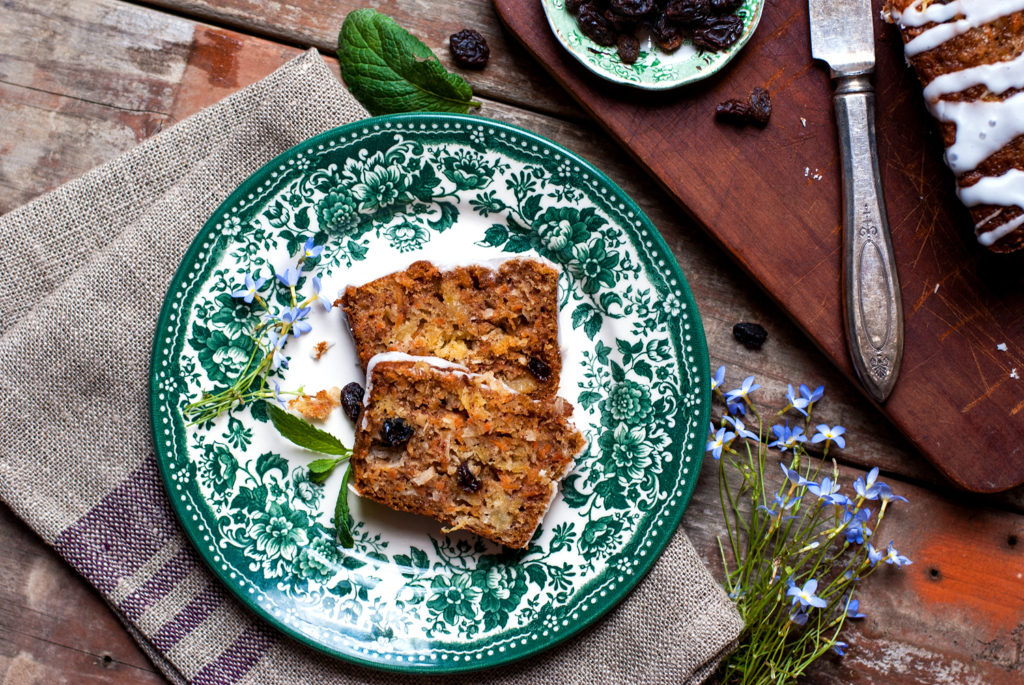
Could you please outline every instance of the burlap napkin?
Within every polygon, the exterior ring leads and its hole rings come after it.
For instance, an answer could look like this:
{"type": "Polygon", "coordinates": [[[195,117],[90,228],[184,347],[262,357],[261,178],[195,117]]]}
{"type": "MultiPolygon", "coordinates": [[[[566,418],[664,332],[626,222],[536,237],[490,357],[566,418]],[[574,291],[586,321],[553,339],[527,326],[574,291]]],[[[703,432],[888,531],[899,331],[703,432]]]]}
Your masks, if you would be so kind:
{"type": "MultiPolygon", "coordinates": [[[[167,285],[191,239],[229,192],[269,159],[312,135],[368,115],[329,71],[315,51],[309,51],[261,81],[166,130],[112,162],[0,218],[0,496],[106,598],[156,665],[175,683],[408,683],[416,678],[366,670],[329,658],[286,638],[246,611],[212,576],[189,545],[166,500],[151,447],[146,388],[154,326],[167,285]]],[[[650,574],[620,606],[588,631],[531,661],[446,682],[541,683],[679,683],[702,680],[741,629],[739,617],[680,530],[650,574]]]]}

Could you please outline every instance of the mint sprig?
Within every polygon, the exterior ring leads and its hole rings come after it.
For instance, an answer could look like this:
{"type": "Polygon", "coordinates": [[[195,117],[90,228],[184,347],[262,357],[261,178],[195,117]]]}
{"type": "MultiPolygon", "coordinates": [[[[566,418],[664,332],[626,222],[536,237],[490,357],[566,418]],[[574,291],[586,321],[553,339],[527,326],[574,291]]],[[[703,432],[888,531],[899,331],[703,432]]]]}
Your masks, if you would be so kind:
{"type": "Polygon", "coordinates": [[[431,49],[389,17],[372,9],[365,8],[349,12],[339,33],[338,52],[341,74],[350,91],[371,114],[376,115],[415,111],[432,111],[466,113],[470,107],[479,107],[480,103],[472,99],[472,89],[463,78],[446,70],[431,49]]]}
{"type": "MultiPolygon", "coordinates": [[[[311,481],[322,486],[339,464],[348,460],[351,455],[351,450],[345,447],[338,438],[289,413],[270,403],[265,404],[272,423],[281,435],[298,446],[323,454],[340,455],[333,458],[315,460],[308,465],[311,481]]],[[[335,507],[335,522],[338,540],[342,547],[349,548],[354,547],[347,495],[352,469],[349,463],[344,474],[335,507]]]]}

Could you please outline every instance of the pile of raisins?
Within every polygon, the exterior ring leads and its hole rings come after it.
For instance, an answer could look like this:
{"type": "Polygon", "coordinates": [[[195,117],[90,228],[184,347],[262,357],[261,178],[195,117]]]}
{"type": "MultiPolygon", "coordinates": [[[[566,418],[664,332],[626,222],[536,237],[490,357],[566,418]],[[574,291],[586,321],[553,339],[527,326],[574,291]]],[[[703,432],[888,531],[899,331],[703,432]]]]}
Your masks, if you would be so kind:
{"type": "Polygon", "coordinates": [[[735,14],[744,0],[566,0],[566,8],[576,19],[581,31],[597,44],[604,46],[616,46],[621,60],[628,65],[634,63],[639,55],[639,42],[635,34],[641,29],[647,30],[658,47],[667,52],[675,51],[688,36],[699,49],[706,51],[718,51],[726,49],[738,41],[743,32],[743,20],[735,14]]]}

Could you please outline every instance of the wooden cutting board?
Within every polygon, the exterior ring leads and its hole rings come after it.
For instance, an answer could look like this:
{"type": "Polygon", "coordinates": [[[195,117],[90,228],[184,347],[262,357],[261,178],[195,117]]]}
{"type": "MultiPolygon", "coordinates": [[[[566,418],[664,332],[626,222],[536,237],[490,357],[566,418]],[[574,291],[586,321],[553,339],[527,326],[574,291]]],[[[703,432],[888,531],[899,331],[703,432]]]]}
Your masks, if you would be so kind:
{"type": "MultiPolygon", "coordinates": [[[[841,185],[838,147],[827,68],[810,59],[808,12],[805,0],[768,1],[754,38],[722,72],[702,82],[661,94],[612,85],[586,70],[553,38],[539,0],[494,0],[501,18],[526,47],[607,131],[632,154],[772,297],[848,377],[854,378],[843,335],[841,297],[841,185]],[[714,106],[725,99],[745,96],[757,85],[770,90],[774,113],[767,129],[738,129],[714,122],[714,106]]],[[[957,201],[952,176],[942,162],[942,144],[922,102],[920,84],[905,65],[898,31],[878,19],[883,0],[874,0],[877,63],[878,149],[903,298],[906,333],[903,367],[896,388],[881,410],[952,482],[971,491],[996,492],[1024,482],[1024,255],[991,255],[976,243],[967,211],[957,201]]]]}

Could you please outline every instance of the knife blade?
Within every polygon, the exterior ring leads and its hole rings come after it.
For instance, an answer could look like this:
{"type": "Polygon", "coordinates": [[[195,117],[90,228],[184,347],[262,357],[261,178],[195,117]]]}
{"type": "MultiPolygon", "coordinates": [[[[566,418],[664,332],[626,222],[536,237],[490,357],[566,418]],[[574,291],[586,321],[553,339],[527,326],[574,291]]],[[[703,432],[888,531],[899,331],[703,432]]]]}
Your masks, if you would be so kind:
{"type": "Polygon", "coordinates": [[[895,385],[902,359],[904,337],[902,301],[880,177],[875,137],[875,98],[870,76],[875,65],[871,0],[809,0],[812,57],[828,63],[835,88],[834,102],[841,149],[843,201],[843,289],[845,334],[854,369],[870,395],[878,402],[885,402],[895,385]]]}

